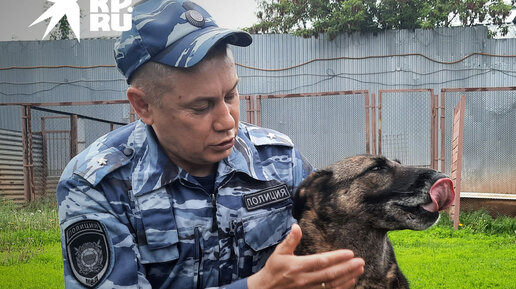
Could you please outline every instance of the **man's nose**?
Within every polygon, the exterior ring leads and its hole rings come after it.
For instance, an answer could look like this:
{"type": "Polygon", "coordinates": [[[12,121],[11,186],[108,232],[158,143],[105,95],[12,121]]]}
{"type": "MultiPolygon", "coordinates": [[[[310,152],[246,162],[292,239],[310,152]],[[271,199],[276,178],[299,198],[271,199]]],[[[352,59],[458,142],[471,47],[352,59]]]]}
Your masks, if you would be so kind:
{"type": "Polygon", "coordinates": [[[227,103],[225,103],[221,105],[216,109],[216,115],[213,117],[215,118],[214,123],[214,129],[217,131],[227,131],[233,129],[235,126],[235,121],[236,121],[233,117],[231,113],[231,109],[232,109],[231,105],[227,103]]]}

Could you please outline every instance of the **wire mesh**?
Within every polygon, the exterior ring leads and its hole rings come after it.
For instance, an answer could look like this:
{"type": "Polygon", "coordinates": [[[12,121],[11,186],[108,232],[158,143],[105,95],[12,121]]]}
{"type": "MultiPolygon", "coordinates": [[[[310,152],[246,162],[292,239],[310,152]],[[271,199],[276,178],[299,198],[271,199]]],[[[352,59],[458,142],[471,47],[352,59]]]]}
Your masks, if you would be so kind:
{"type": "Polygon", "coordinates": [[[320,168],[351,155],[365,153],[366,134],[365,103],[365,94],[353,94],[351,95],[339,95],[281,98],[273,98],[261,99],[261,125],[270,128],[277,130],[290,136],[298,148],[313,165],[320,168]]]}
{"type": "MultiPolygon", "coordinates": [[[[503,193],[516,194],[516,91],[476,91],[474,92],[447,92],[445,100],[446,109],[445,142],[448,146],[445,151],[446,163],[450,165],[451,153],[449,146],[451,142],[452,116],[453,109],[457,104],[461,94],[466,94],[464,140],[461,191],[466,192],[497,193],[503,193]]],[[[447,164],[446,171],[449,172],[450,168],[447,164]]]]}
{"type": "Polygon", "coordinates": [[[430,91],[418,92],[419,91],[403,92],[390,92],[382,94],[381,111],[381,153],[389,158],[399,160],[402,164],[418,166],[430,166],[431,158],[430,150],[431,144],[431,95],[430,91]]]}

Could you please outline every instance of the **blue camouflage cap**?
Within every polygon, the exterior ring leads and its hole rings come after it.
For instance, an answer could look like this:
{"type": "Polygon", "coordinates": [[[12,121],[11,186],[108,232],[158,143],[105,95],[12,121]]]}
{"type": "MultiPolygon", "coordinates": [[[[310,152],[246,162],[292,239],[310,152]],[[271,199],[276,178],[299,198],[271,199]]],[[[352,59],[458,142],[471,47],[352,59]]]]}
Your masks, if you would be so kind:
{"type": "Polygon", "coordinates": [[[242,47],[250,45],[252,41],[251,35],[244,31],[222,28],[217,25],[209,13],[198,5],[190,1],[180,0],[145,0],[135,5],[132,14],[132,28],[122,33],[119,39],[115,44],[114,53],[118,69],[124,74],[128,81],[135,70],[148,61],[153,61],[175,67],[186,68],[193,66],[202,60],[210,49],[221,41],[242,47]]]}

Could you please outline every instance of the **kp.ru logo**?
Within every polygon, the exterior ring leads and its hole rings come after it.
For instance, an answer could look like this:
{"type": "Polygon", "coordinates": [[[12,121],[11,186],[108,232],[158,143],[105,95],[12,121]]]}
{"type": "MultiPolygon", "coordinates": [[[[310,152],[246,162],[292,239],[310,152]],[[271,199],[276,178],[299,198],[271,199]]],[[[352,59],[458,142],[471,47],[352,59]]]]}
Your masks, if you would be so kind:
{"type": "MultiPolygon", "coordinates": [[[[126,31],[131,29],[131,13],[133,9],[130,5],[132,4],[132,0],[90,0],[90,31],[94,32],[99,31],[126,31]],[[125,9],[129,13],[120,13],[125,9]]],[[[80,42],[80,8],[76,0],[47,0],[54,3],[54,4],[32,23],[29,27],[41,22],[46,19],[51,18],[43,37],[43,40],[60,20],[65,16],[72,31],[80,42]]]]}

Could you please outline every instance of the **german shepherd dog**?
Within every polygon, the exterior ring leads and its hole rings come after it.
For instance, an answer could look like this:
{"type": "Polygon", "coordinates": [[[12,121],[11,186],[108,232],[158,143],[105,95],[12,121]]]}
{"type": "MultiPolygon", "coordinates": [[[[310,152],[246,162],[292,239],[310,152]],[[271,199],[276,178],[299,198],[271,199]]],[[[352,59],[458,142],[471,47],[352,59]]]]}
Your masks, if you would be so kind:
{"type": "Polygon", "coordinates": [[[300,184],[294,199],[294,215],[302,229],[303,236],[295,254],[303,255],[324,252],[337,249],[349,249],[365,260],[364,274],[358,279],[355,288],[388,289],[409,288],[408,282],[398,266],[393,249],[387,235],[387,231],[404,229],[423,230],[438,222],[440,211],[450,206],[455,196],[452,181],[444,175],[432,169],[403,166],[382,156],[360,155],[345,159],[313,173],[300,184]]]}

